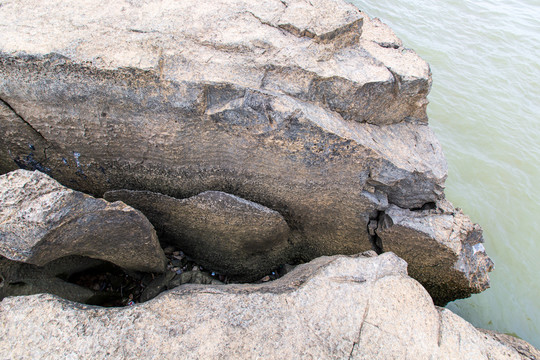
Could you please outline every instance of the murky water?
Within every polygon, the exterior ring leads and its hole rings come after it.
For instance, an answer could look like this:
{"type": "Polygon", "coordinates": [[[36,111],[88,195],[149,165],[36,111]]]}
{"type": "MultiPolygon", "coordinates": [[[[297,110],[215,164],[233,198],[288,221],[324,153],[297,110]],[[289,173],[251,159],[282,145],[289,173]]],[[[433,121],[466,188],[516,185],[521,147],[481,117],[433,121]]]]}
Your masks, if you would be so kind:
{"type": "Polygon", "coordinates": [[[453,302],[447,307],[477,326],[517,335],[540,348],[540,0],[476,0],[472,1],[444,0],[374,1],[350,0],[359,8],[389,24],[408,47],[412,48],[430,63],[434,81],[428,109],[431,125],[442,143],[449,165],[449,177],[447,181],[446,197],[483,226],[487,251],[497,265],[491,276],[491,289],[469,299],[453,302]]]}

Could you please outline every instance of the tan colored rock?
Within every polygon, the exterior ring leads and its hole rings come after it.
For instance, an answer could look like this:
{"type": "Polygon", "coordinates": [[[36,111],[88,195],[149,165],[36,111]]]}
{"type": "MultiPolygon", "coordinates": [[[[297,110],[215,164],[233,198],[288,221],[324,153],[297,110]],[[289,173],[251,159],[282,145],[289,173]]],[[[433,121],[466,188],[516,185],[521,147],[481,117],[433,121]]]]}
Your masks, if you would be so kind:
{"type": "Polygon", "coordinates": [[[117,190],[105,193],[104,198],[109,201],[121,201],[143,212],[160,233],[160,239],[176,246],[204,267],[228,276],[237,281],[255,281],[287,261],[289,228],[282,216],[277,212],[256,203],[219,191],[208,191],[186,199],[177,199],[160,194],[144,191],[117,190]]]}
{"type": "Polygon", "coordinates": [[[166,259],[160,246],[155,232],[149,221],[138,211],[120,202],[112,203],[66,188],[47,175],[37,171],[17,170],[0,176],[0,255],[9,259],[41,266],[60,258],[73,255],[79,255],[108,261],[126,269],[153,272],[162,272],[165,268],[166,259]]]}
{"type": "Polygon", "coordinates": [[[477,329],[480,331],[493,338],[501,343],[514,349],[520,354],[522,359],[527,360],[536,360],[540,359],[540,351],[527,342],[521,339],[511,335],[498,333],[490,330],[482,329],[477,329]]]}
{"type": "Polygon", "coordinates": [[[93,358],[123,359],[127,358],[194,359],[219,358],[223,359],[256,358],[290,359],[294,358],[401,359],[520,359],[520,353],[478,330],[448,310],[435,307],[426,291],[417,282],[406,275],[406,263],[390,252],[379,256],[339,256],[319,258],[297,268],[278,280],[257,285],[183,285],[141,305],[118,309],[108,309],[79,305],[48,295],[6,298],[0,304],[0,357],[26,359],[47,356],[53,358],[93,358]]]}

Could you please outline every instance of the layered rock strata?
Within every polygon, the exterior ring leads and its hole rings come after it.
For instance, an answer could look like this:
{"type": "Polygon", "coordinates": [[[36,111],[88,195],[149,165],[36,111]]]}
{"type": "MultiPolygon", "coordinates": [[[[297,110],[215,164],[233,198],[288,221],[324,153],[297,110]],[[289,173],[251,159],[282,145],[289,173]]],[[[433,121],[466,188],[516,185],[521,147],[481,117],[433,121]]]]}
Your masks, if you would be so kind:
{"type": "Polygon", "coordinates": [[[521,359],[520,354],[512,348],[481,332],[448,310],[435,307],[429,295],[420,284],[406,275],[406,263],[391,252],[372,257],[368,255],[323,257],[298,267],[290,273],[271,283],[256,285],[184,285],[141,305],[119,309],[106,309],[72,303],[49,295],[6,298],[0,304],[0,358],[34,359],[46,355],[55,358],[148,358],[175,359],[179,357],[191,359],[283,358],[414,359],[521,359]]]}
{"type": "MultiPolygon", "coordinates": [[[[392,205],[407,210],[419,209],[442,199],[447,167],[439,143],[427,125],[426,107],[431,81],[430,67],[411,50],[405,48],[389,28],[339,0],[199,1],[71,1],[67,7],[64,1],[39,2],[28,0],[4,3],[0,9],[0,130],[0,172],[19,167],[44,171],[65,185],[99,196],[110,190],[122,189],[150,191],[184,199],[209,190],[227,192],[281,213],[291,230],[282,256],[307,260],[323,255],[342,253],[351,254],[373,248],[382,249],[375,224],[392,205]]],[[[461,270],[457,265],[460,288],[447,291],[438,303],[485,289],[489,267],[461,270]]],[[[440,245],[423,247],[426,257],[438,257],[440,245]]],[[[448,268],[441,268],[434,281],[444,281],[448,268]]],[[[461,243],[471,238],[459,236],[450,241],[461,243]]],[[[423,267],[410,257],[410,267],[423,267]]],[[[403,235],[394,227],[393,239],[403,235]]],[[[468,252],[455,258],[479,255],[468,252]]],[[[452,249],[468,248],[457,243],[452,249]]],[[[416,243],[402,246],[410,250],[416,243]]]]}
{"type": "Polygon", "coordinates": [[[102,199],[96,199],[88,195],[66,188],[47,175],[37,171],[17,170],[0,176],[0,255],[12,260],[42,266],[54,260],[73,255],[83,256],[108,261],[128,270],[155,272],[164,272],[166,260],[151,223],[138,211],[120,202],[110,203],[102,199]]]}
{"type": "Polygon", "coordinates": [[[105,193],[104,198],[109,201],[121,201],[142,211],[152,223],[160,234],[160,239],[174,245],[190,255],[197,263],[225,275],[237,281],[255,281],[274,270],[277,264],[283,264],[287,262],[284,249],[288,248],[289,227],[281,215],[277,212],[255,203],[240,198],[236,196],[217,191],[208,191],[186,199],[177,199],[160,194],[144,191],[117,190],[105,193]]]}

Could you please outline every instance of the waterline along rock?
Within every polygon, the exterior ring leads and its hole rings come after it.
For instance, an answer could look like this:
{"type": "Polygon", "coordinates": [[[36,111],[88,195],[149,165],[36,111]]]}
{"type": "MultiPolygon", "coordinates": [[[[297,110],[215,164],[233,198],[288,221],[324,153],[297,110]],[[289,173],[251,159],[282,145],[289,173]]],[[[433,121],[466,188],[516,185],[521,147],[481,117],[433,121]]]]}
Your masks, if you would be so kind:
{"type": "MultiPolygon", "coordinates": [[[[221,191],[255,203],[281,214],[289,229],[288,239],[275,257],[307,261],[322,255],[357,253],[371,249],[395,248],[397,255],[413,254],[421,238],[428,239],[421,258],[408,257],[410,269],[423,269],[422,259],[436,259],[443,252],[452,253],[444,265],[416,277],[424,284],[440,283],[444,290],[431,293],[438,304],[484,290],[488,286],[486,262],[480,236],[456,236],[446,240],[420,232],[413,236],[405,218],[392,228],[378,227],[396,206],[405,211],[401,214],[415,220],[414,211],[439,206],[448,169],[439,143],[427,124],[426,108],[431,82],[430,66],[417,55],[405,47],[387,26],[339,0],[125,1],[47,1],[24,0],[1,3],[0,12],[0,150],[0,172],[7,172],[19,167],[44,172],[68,187],[98,196],[112,190],[150,191],[183,200],[208,191],[221,191]]],[[[469,234],[468,221],[454,221],[452,228],[460,234],[469,234]]]]}
{"type": "Polygon", "coordinates": [[[66,188],[50,177],[38,171],[17,170],[0,176],[0,255],[9,259],[41,266],[61,258],[76,255],[109,261],[125,269],[152,272],[164,272],[166,259],[157,239],[156,233],[148,220],[138,211],[120,202],[110,203],[102,199],[96,199],[88,195],[66,188]]]}

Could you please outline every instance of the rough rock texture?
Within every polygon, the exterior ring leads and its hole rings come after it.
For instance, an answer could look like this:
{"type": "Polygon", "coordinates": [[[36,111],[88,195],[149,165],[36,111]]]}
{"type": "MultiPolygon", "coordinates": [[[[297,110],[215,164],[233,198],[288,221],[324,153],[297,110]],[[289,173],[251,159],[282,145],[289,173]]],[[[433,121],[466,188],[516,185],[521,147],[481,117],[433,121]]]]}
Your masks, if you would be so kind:
{"type": "Polygon", "coordinates": [[[117,309],[106,309],[79,305],[48,295],[7,298],[0,303],[0,358],[32,359],[47,356],[52,358],[163,359],[209,359],[214,358],[227,359],[250,358],[281,359],[303,358],[396,359],[521,359],[518,352],[481,332],[448,310],[435,307],[429,295],[419,283],[406,275],[406,263],[391,252],[379,256],[323,257],[298,267],[290,273],[274,282],[257,285],[184,285],[141,305],[117,309]]]}
{"type": "Polygon", "coordinates": [[[17,170],[0,176],[0,255],[9,259],[42,266],[53,260],[72,255],[86,256],[111,262],[125,269],[154,272],[161,272],[165,270],[166,259],[157,239],[156,233],[149,221],[138,211],[120,202],[110,203],[102,199],[96,199],[88,195],[66,188],[50,177],[38,171],[17,170]]]}
{"type": "Polygon", "coordinates": [[[477,329],[494,338],[496,340],[509,347],[513,348],[521,355],[522,359],[529,360],[540,360],[540,351],[527,342],[511,335],[498,333],[490,330],[482,329],[477,329]]]}
{"type": "MultiPolygon", "coordinates": [[[[406,48],[387,26],[339,0],[241,0],[67,1],[20,0],[3,3],[0,9],[0,102],[0,172],[19,167],[44,171],[67,186],[99,196],[109,190],[123,189],[152,191],[183,199],[208,190],[223,191],[257,203],[279,212],[291,228],[286,256],[306,259],[338,253],[352,254],[373,248],[375,240],[367,227],[371,219],[376,221],[391,204],[411,210],[442,199],[447,168],[440,145],[427,125],[425,109],[432,78],[428,64],[406,48]]],[[[485,289],[484,276],[467,291],[459,290],[455,297],[485,289]]],[[[462,273],[463,284],[471,280],[468,276],[485,270],[480,269],[462,273]]],[[[436,276],[443,277],[448,269],[442,269],[436,276]]],[[[439,245],[424,251],[440,251],[439,245]]]]}
{"type": "Polygon", "coordinates": [[[226,193],[215,191],[208,191],[186,199],[177,199],[157,193],[142,191],[117,190],[105,193],[104,198],[109,201],[121,201],[143,212],[156,228],[161,239],[173,244],[181,249],[199,264],[240,281],[253,281],[262,277],[275,268],[277,264],[284,264],[287,259],[283,256],[287,253],[289,230],[288,225],[279,213],[263,206],[226,193]]]}
{"type": "Polygon", "coordinates": [[[435,209],[414,211],[403,209],[393,205],[389,207],[379,219],[376,235],[380,238],[384,251],[391,251],[397,253],[410,264],[408,271],[411,276],[419,281],[428,290],[435,300],[436,304],[444,306],[448,302],[460,298],[469,296],[472,288],[474,292],[479,292],[488,287],[490,282],[486,274],[493,269],[493,263],[486,253],[483,245],[482,230],[478,225],[471,223],[470,219],[459,210],[455,209],[445,201],[440,201],[435,209]],[[445,269],[445,274],[441,273],[441,268],[445,269]]]}

